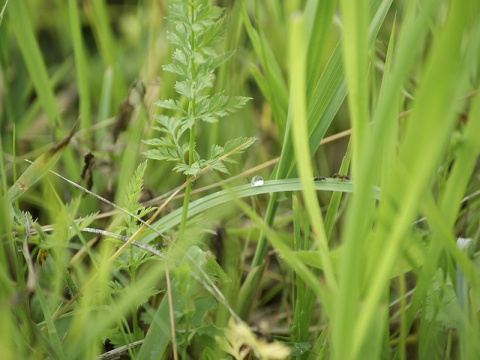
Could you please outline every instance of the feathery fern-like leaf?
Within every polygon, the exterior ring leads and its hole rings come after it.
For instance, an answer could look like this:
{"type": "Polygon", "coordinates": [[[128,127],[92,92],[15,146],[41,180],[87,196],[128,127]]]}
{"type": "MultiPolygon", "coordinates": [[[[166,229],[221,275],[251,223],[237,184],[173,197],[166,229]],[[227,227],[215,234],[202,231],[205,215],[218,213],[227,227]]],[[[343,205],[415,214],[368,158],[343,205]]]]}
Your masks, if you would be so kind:
{"type": "Polygon", "coordinates": [[[225,173],[229,173],[222,162],[233,162],[226,159],[224,148],[219,146],[212,148],[210,159],[203,159],[195,152],[194,133],[194,126],[200,122],[213,123],[242,108],[251,98],[236,96],[228,96],[223,92],[211,95],[207,91],[213,87],[215,76],[215,70],[233,56],[234,51],[218,52],[215,47],[221,40],[225,30],[224,9],[209,5],[207,1],[199,0],[174,1],[169,8],[169,15],[167,19],[172,23],[173,27],[167,34],[167,39],[175,48],[172,57],[173,62],[163,66],[163,70],[177,75],[178,78],[174,86],[176,92],[187,101],[164,99],[157,101],[156,105],[168,111],[172,117],[163,115],[156,118],[159,126],[153,128],[168,136],[145,141],[144,143],[155,148],[143,153],[146,157],[151,159],[175,162],[174,170],[189,176],[195,176],[203,169],[210,166],[215,170],[225,173]],[[188,142],[184,137],[187,130],[191,133],[188,142]],[[188,162],[184,155],[188,154],[188,162]]]}

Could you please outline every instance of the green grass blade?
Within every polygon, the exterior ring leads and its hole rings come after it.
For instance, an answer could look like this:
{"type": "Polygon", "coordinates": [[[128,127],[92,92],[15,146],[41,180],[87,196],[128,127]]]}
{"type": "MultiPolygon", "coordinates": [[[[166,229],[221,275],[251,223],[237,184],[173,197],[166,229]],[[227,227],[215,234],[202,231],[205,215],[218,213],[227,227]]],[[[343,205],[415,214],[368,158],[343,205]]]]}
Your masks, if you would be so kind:
{"type": "MultiPolygon", "coordinates": [[[[377,177],[380,170],[379,164],[382,152],[388,151],[388,146],[394,146],[394,142],[384,143],[383,138],[387,132],[385,128],[389,125],[393,127],[396,122],[396,106],[392,106],[392,102],[399,98],[399,92],[401,88],[401,82],[406,78],[407,70],[404,66],[411,64],[410,58],[404,58],[405,62],[400,63],[392,75],[387,74],[383,75],[388,78],[388,82],[382,87],[382,91],[378,100],[375,118],[373,137],[368,153],[368,159],[362,158],[365,163],[358,170],[357,177],[358,191],[355,195],[349,209],[348,225],[345,229],[343,238],[348,241],[342,268],[342,278],[349,277],[349,281],[344,282],[341,287],[342,293],[337,304],[337,324],[340,328],[333,341],[337,343],[337,347],[341,348],[346,336],[351,341],[357,341],[364,338],[369,325],[364,327],[361,334],[354,330],[354,325],[356,314],[350,313],[346,314],[342,312],[346,309],[355,309],[358,305],[360,294],[358,289],[348,284],[354,278],[358,279],[356,283],[362,284],[366,282],[364,273],[365,269],[371,267],[373,272],[383,271],[374,266],[383,255],[376,252],[375,246],[371,249],[377,256],[371,256],[370,265],[366,258],[366,252],[359,253],[359,245],[365,241],[365,232],[372,220],[372,204],[364,191],[377,177]],[[370,207],[367,211],[366,206],[370,207]]],[[[417,41],[415,33],[407,27],[402,32],[399,42],[403,51],[403,45],[408,53],[404,54],[398,50],[398,56],[408,56],[413,59],[416,49],[420,48],[419,44],[407,46],[406,41],[417,41]]],[[[415,8],[411,7],[411,12],[406,14],[407,24],[414,23],[420,39],[426,30],[426,22],[417,22],[413,20],[416,16],[415,8]]],[[[348,348],[343,351],[355,351],[351,353],[344,353],[340,356],[355,357],[360,351],[360,347],[364,345],[362,340],[356,349],[348,348]]],[[[384,295],[383,288],[377,287],[377,296],[384,295]]],[[[426,10],[421,13],[422,19],[428,15],[426,10]]],[[[375,310],[372,306],[370,316],[373,316],[375,310]]]]}
{"type": "MultiPolygon", "coordinates": [[[[312,95],[308,102],[308,118],[309,140],[310,151],[313,155],[317,149],[339,108],[345,98],[347,91],[343,69],[342,50],[341,42],[339,42],[331,56],[329,61],[321,77],[318,82],[312,95]]],[[[369,26],[368,39],[368,45],[373,43],[393,1],[389,0],[375,0],[371,2],[370,10],[375,14],[369,26]]],[[[288,174],[293,170],[291,165],[288,174]]]]}
{"type": "Polygon", "coordinates": [[[382,200],[379,210],[379,219],[396,218],[395,222],[381,224],[376,230],[374,241],[374,247],[377,251],[368,255],[379,260],[376,267],[372,269],[363,309],[354,328],[355,335],[352,351],[356,355],[368,335],[368,330],[375,319],[373,316],[384,292],[388,279],[388,274],[395,262],[406,231],[410,227],[437,163],[446,146],[447,140],[455,120],[455,111],[458,107],[458,99],[465,87],[474,58],[468,51],[462,55],[464,35],[468,30],[469,22],[468,2],[460,6],[452,6],[440,36],[437,37],[416,96],[416,106],[410,118],[404,140],[401,145],[395,173],[397,178],[391,177],[382,190],[382,200]],[[418,157],[418,150],[411,147],[418,146],[420,139],[423,145],[422,157],[418,157]],[[442,126],[438,126],[439,118],[443,119],[442,126]],[[384,239],[389,238],[387,247],[384,239]],[[463,55],[462,61],[458,58],[463,55]]]}
{"type": "MultiPolygon", "coordinates": [[[[343,70],[342,55],[342,46],[340,41],[335,48],[320,78],[310,99],[308,99],[308,123],[309,143],[310,153],[314,154],[342,103],[345,98],[347,91],[343,70]]],[[[277,178],[284,178],[289,176],[294,170],[295,164],[290,137],[286,135],[280,160],[276,168],[277,178]]],[[[372,2],[372,7],[376,9],[374,17],[370,25],[369,38],[372,44],[384,19],[388,11],[391,1],[382,1],[376,0],[372,2]]]]}
{"type": "Polygon", "coordinates": [[[104,73],[101,92],[99,108],[98,113],[98,121],[102,121],[107,119],[109,117],[111,105],[112,97],[113,76],[113,72],[112,68],[107,68],[104,73]]]}
{"type": "Polygon", "coordinates": [[[8,0],[6,0],[3,6],[1,11],[0,12],[0,26],[1,26],[3,21],[4,15],[8,2],[8,0]]]}
{"type": "Polygon", "coordinates": [[[307,97],[311,94],[320,74],[322,62],[321,60],[323,55],[325,46],[328,38],[327,36],[330,31],[336,4],[336,0],[320,1],[315,1],[309,0],[305,6],[306,26],[306,30],[308,46],[307,61],[307,74],[309,74],[307,81],[307,97]]]}
{"type": "MultiPolygon", "coordinates": [[[[380,89],[380,94],[382,94],[387,85],[388,80],[391,73],[392,61],[395,45],[395,36],[396,18],[393,24],[388,46],[385,63],[383,68],[384,72],[380,89]]],[[[381,182],[386,181],[392,170],[390,165],[395,162],[396,152],[396,147],[393,146],[386,147],[383,152],[382,165],[381,182]]],[[[386,144],[394,144],[398,136],[398,121],[394,121],[397,119],[391,118],[390,121],[390,125],[386,125],[383,135],[384,140],[386,144]]],[[[398,101],[398,109],[396,109],[395,113],[400,113],[400,101],[398,101]]],[[[395,102],[392,101],[390,107],[394,108],[395,102]]]]}
{"type": "MultiPolygon", "coordinates": [[[[292,287],[291,292],[292,304],[293,322],[291,326],[292,339],[296,342],[307,342],[310,334],[308,329],[311,322],[312,314],[312,308],[311,303],[307,303],[307,299],[314,299],[316,294],[311,291],[313,290],[302,291],[305,287],[305,282],[292,271],[291,276],[292,287]]],[[[306,220],[304,214],[300,209],[300,204],[297,196],[293,195],[292,200],[293,223],[294,229],[293,233],[294,237],[295,252],[301,251],[308,248],[308,240],[304,242],[301,232],[305,227],[306,220]]],[[[305,235],[305,239],[308,239],[308,231],[305,235]]]]}
{"type": "Polygon", "coordinates": [[[174,278],[171,283],[171,294],[167,294],[163,299],[154,316],[153,321],[138,356],[139,359],[156,359],[163,356],[172,337],[171,328],[172,324],[176,330],[178,325],[183,319],[183,317],[190,309],[185,308],[189,301],[198,290],[200,284],[196,281],[200,279],[205,282],[207,276],[202,268],[206,263],[206,253],[196,246],[191,246],[185,253],[181,261],[183,264],[177,266],[180,270],[177,278],[174,278]],[[187,285],[182,282],[182,266],[188,264],[190,274],[194,277],[195,282],[187,285]],[[167,298],[171,295],[172,302],[171,307],[167,298]],[[173,324],[169,321],[173,317],[173,324]]]}
{"type": "MultiPolygon", "coordinates": [[[[415,269],[422,266],[427,263],[428,255],[426,257],[425,248],[418,244],[416,244],[405,250],[405,255],[410,261],[400,262],[398,266],[392,269],[391,273],[388,275],[389,279],[395,278],[415,269]]],[[[306,251],[296,251],[297,258],[304,262],[304,263],[319,269],[323,269],[324,267],[318,250],[308,250],[306,251]]],[[[344,257],[345,245],[340,245],[340,246],[330,251],[329,254],[335,274],[340,274],[341,261],[344,257]]],[[[372,249],[372,245],[371,244],[367,244],[367,251],[372,249]]]]}
{"type": "Polygon", "coordinates": [[[324,304],[326,313],[330,313],[332,303],[330,301],[331,297],[327,296],[328,293],[326,288],[318,282],[316,275],[301,261],[300,261],[286,244],[279,237],[276,232],[270,229],[258,215],[253,212],[251,208],[237,198],[234,193],[231,193],[231,198],[239,208],[249,216],[255,223],[267,236],[272,245],[278,252],[282,258],[302,279],[309,288],[320,298],[326,302],[324,304]]]}
{"type": "Polygon", "coordinates": [[[76,129],[76,124],[69,134],[64,139],[54,146],[46,153],[41,155],[38,159],[33,162],[8,191],[8,199],[9,203],[13,203],[17,199],[38,181],[42,177],[45,175],[58,160],[68,144],[76,129]]]}
{"type": "Polygon", "coordinates": [[[288,103],[288,90],[282,75],[281,68],[276,59],[271,48],[263,35],[256,31],[251,22],[247,10],[245,2],[242,11],[242,15],[245,27],[256,53],[260,60],[263,69],[265,73],[265,81],[267,87],[263,86],[264,90],[266,90],[265,97],[272,99],[271,105],[275,121],[280,134],[284,134],[286,125],[286,119],[285,114],[287,113],[288,103]]]}
{"type": "Polygon", "coordinates": [[[369,94],[367,74],[368,68],[368,51],[370,47],[368,39],[368,0],[359,0],[354,2],[350,2],[343,0],[341,3],[344,32],[343,41],[344,65],[348,86],[349,93],[348,100],[352,131],[352,175],[354,179],[359,172],[358,169],[361,165],[360,160],[363,156],[363,149],[368,142],[369,102],[368,96],[369,94]]]}
{"type": "MultiPolygon", "coordinates": [[[[3,158],[3,144],[1,136],[0,139],[0,213],[3,214],[0,218],[0,234],[10,234],[8,238],[3,242],[10,244],[10,252],[8,246],[0,246],[0,282],[3,284],[0,296],[0,301],[4,303],[13,297],[16,291],[9,275],[10,272],[8,258],[14,247],[15,246],[11,230],[10,215],[11,207],[4,195],[7,191],[6,173],[3,158]]],[[[3,350],[3,355],[7,358],[13,358],[19,355],[11,345],[15,339],[15,329],[17,321],[11,308],[7,306],[3,306],[0,310],[0,330],[3,335],[0,339],[0,346],[3,350]]]]}
{"type": "MultiPolygon", "coordinates": [[[[358,178],[363,161],[366,146],[369,142],[369,130],[368,126],[369,118],[369,101],[368,96],[369,92],[368,75],[368,50],[370,46],[368,36],[368,1],[356,1],[352,3],[342,0],[341,5],[343,25],[343,59],[349,94],[348,101],[352,134],[351,142],[352,150],[352,178],[358,178]]],[[[334,320],[335,324],[332,328],[332,345],[333,359],[354,358],[358,355],[351,356],[351,347],[345,347],[344,343],[352,343],[355,334],[350,330],[350,321],[356,317],[358,311],[357,307],[347,306],[346,303],[358,298],[361,290],[361,286],[352,286],[352,284],[361,284],[362,273],[358,271],[351,271],[350,267],[355,261],[358,265],[365,256],[365,245],[366,235],[371,227],[371,214],[373,207],[368,205],[364,207],[362,216],[364,220],[363,225],[355,227],[355,233],[346,231],[343,235],[343,241],[346,242],[344,255],[342,259],[339,287],[339,300],[336,305],[334,320]],[[346,296],[351,296],[348,300],[342,301],[346,296]]],[[[363,192],[362,182],[356,182],[354,188],[354,199],[358,193],[363,192]]],[[[377,338],[373,333],[369,340],[377,338]]],[[[347,222],[349,218],[351,213],[347,213],[347,222]]],[[[374,204],[369,198],[368,204],[374,204]]],[[[374,330],[379,331],[379,326],[374,330]]]]}
{"type": "Polygon", "coordinates": [[[16,37],[31,79],[42,106],[48,117],[50,126],[52,129],[56,126],[62,124],[62,120],[56,103],[54,94],[49,82],[49,76],[38,44],[35,38],[32,27],[32,23],[28,15],[27,4],[21,1],[14,1],[9,4],[9,22],[16,37]]]}
{"type": "Polygon", "coordinates": [[[324,272],[327,286],[335,291],[337,287],[336,279],[335,279],[328,254],[328,245],[319,204],[314,190],[313,173],[312,166],[310,161],[311,155],[308,148],[308,138],[306,122],[306,59],[305,32],[305,22],[304,15],[295,12],[292,16],[289,22],[289,68],[291,87],[290,97],[292,113],[292,133],[294,149],[294,153],[297,161],[297,167],[302,185],[302,193],[314,233],[314,237],[321,252],[321,258],[324,265],[324,272]]]}
{"type": "MultiPolygon", "coordinates": [[[[284,180],[277,180],[265,181],[264,185],[253,187],[250,184],[237,186],[227,190],[220,191],[191,202],[188,211],[188,217],[190,218],[211,208],[227,203],[231,201],[231,194],[239,198],[268,194],[297,191],[302,190],[302,182],[298,179],[286,179],[284,180]]],[[[351,181],[344,181],[328,178],[325,181],[315,182],[313,187],[318,191],[333,191],[350,192],[354,189],[351,181]]],[[[179,224],[181,220],[182,209],[177,209],[153,223],[153,226],[159,231],[163,232],[179,224]]],[[[370,194],[378,199],[381,191],[377,188],[373,188],[370,194]]],[[[142,241],[148,241],[156,236],[154,235],[144,237],[142,241]]]]}
{"type": "MultiPolygon", "coordinates": [[[[466,190],[469,179],[474,169],[475,163],[480,151],[478,144],[478,138],[477,134],[480,133],[480,96],[476,95],[472,102],[472,109],[466,126],[463,131],[454,164],[451,171],[444,191],[439,201],[439,205],[447,227],[451,227],[454,223],[461,204],[462,198],[466,190]]],[[[429,267],[422,273],[427,274],[419,280],[419,289],[414,295],[408,314],[408,328],[412,324],[416,310],[420,306],[420,302],[425,293],[428,283],[436,269],[433,267],[429,267]]],[[[432,246],[429,257],[435,265],[441,252],[439,246],[432,246]]],[[[476,32],[478,35],[478,27],[476,32]]]]}
{"type": "MultiPolygon", "coordinates": [[[[316,86],[311,99],[308,99],[308,112],[307,119],[309,139],[309,147],[311,155],[315,153],[319,145],[345,97],[347,92],[343,71],[341,47],[341,43],[338,43],[332,55],[316,86]]],[[[293,153],[291,138],[289,134],[289,125],[287,124],[287,129],[280,159],[274,171],[274,176],[277,180],[289,177],[293,172],[295,165],[295,159],[293,153]]],[[[382,1],[376,0],[372,2],[375,15],[370,26],[369,37],[372,43],[388,11],[391,1],[382,1]]],[[[264,259],[266,252],[266,240],[262,234],[259,240],[253,261],[251,266],[258,266],[264,259]]],[[[275,216],[277,198],[275,194],[270,198],[265,217],[267,224],[272,224],[275,216]]]]}
{"type": "MultiPolygon", "coordinates": [[[[325,232],[328,240],[330,240],[335,221],[338,211],[341,199],[343,194],[340,192],[334,192],[331,197],[325,218],[325,232]]],[[[338,174],[347,174],[351,158],[351,149],[350,142],[346,153],[343,159],[338,174]]]]}
{"type": "Polygon", "coordinates": [[[68,2],[70,30],[73,41],[75,64],[77,81],[79,92],[80,114],[79,112],[80,120],[80,129],[86,129],[90,127],[91,123],[91,103],[87,72],[87,65],[84,46],[81,32],[80,17],[78,9],[78,2],[74,0],[69,0],[68,2]]]}
{"type": "Polygon", "coordinates": [[[43,293],[43,291],[38,282],[36,282],[36,295],[40,303],[43,313],[50,341],[50,345],[52,346],[56,356],[59,358],[66,358],[65,354],[64,354],[60,339],[55,325],[53,319],[53,317],[46,299],[43,293]]]}
{"type": "MultiPolygon", "coordinates": [[[[20,118],[16,124],[16,129],[19,134],[24,134],[30,132],[32,126],[36,126],[34,122],[38,117],[42,107],[41,99],[38,97],[33,100],[33,101],[28,107],[25,111],[20,114],[20,118]]],[[[57,68],[52,73],[49,79],[50,88],[54,89],[58,86],[69,77],[69,74],[74,71],[74,63],[73,58],[69,57],[57,68]]],[[[28,86],[25,92],[25,102],[31,95],[32,90],[30,86],[28,86]]]]}
{"type": "Polygon", "coordinates": [[[118,104],[125,95],[127,91],[127,87],[119,71],[117,58],[118,54],[118,50],[113,35],[109,17],[105,2],[102,0],[92,0],[86,9],[87,15],[91,23],[102,59],[104,67],[113,69],[113,99],[115,104],[118,104]]]}
{"type": "MultiPolygon", "coordinates": [[[[159,306],[154,316],[150,328],[145,337],[145,340],[138,355],[138,359],[153,359],[163,356],[171,339],[171,334],[170,311],[167,297],[165,296],[159,306]]],[[[176,288],[176,283],[175,279],[172,283],[172,292],[171,297],[175,300],[175,304],[182,304],[184,301],[184,297],[177,293],[176,288]]],[[[174,325],[178,325],[178,317],[174,316],[177,320],[174,325]]],[[[176,307],[171,310],[182,311],[176,307]]]]}

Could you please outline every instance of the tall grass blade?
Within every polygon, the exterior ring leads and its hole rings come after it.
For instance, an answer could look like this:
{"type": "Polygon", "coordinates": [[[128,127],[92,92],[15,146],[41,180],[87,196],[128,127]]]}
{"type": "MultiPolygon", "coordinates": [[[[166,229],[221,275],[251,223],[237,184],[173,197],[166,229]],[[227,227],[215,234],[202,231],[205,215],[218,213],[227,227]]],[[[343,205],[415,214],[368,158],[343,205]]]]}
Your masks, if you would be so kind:
{"type": "Polygon", "coordinates": [[[49,82],[49,77],[44,60],[41,53],[39,46],[36,40],[32,26],[32,22],[28,14],[27,4],[23,2],[12,1],[9,5],[9,22],[12,27],[17,40],[34,87],[44,110],[48,117],[50,126],[52,129],[59,125],[62,125],[62,120],[56,103],[54,94],[49,82]]]}
{"type": "Polygon", "coordinates": [[[308,138],[306,122],[306,57],[305,34],[305,19],[303,14],[293,13],[289,22],[289,63],[290,83],[291,88],[290,93],[292,116],[292,135],[295,155],[302,185],[302,193],[313,231],[324,267],[324,272],[326,280],[326,285],[335,293],[337,285],[328,255],[328,245],[319,204],[314,189],[314,183],[312,182],[313,172],[310,160],[311,156],[308,147],[308,138]]]}
{"type": "MultiPolygon", "coordinates": [[[[249,185],[240,185],[227,190],[220,191],[203,197],[190,203],[188,213],[188,219],[209,209],[229,202],[231,194],[239,198],[254,196],[262,194],[269,194],[285,192],[298,191],[302,190],[302,185],[299,179],[287,179],[285,180],[277,180],[265,181],[264,185],[255,187],[249,185]]],[[[353,186],[351,182],[337,180],[331,178],[324,181],[315,183],[314,188],[318,191],[332,191],[349,192],[353,191],[353,186]]],[[[181,209],[178,209],[156,221],[152,224],[157,230],[163,232],[179,224],[181,217],[181,209]]],[[[378,188],[372,188],[370,192],[371,196],[378,198],[380,197],[380,192],[378,188]]]]}
{"type": "Polygon", "coordinates": [[[58,160],[74,134],[78,125],[75,125],[70,132],[64,139],[54,146],[46,153],[42,155],[30,165],[27,169],[13,185],[8,191],[8,199],[9,203],[12,203],[36,183],[41,178],[45,175],[58,160]]]}
{"type": "Polygon", "coordinates": [[[307,74],[310,74],[307,78],[307,98],[311,95],[320,74],[321,70],[322,59],[330,30],[335,9],[336,1],[334,0],[322,1],[310,0],[305,4],[306,28],[306,33],[308,45],[307,58],[307,74]]]}
{"type": "MultiPolygon", "coordinates": [[[[316,86],[311,98],[307,100],[307,123],[310,154],[314,154],[344,99],[347,92],[343,71],[341,47],[341,41],[336,47],[329,60],[316,86]]],[[[279,162],[276,167],[273,176],[276,179],[288,178],[294,174],[295,160],[293,153],[291,137],[289,131],[289,124],[287,124],[287,129],[279,162]]],[[[373,13],[375,14],[369,28],[369,43],[373,42],[384,19],[391,3],[391,0],[385,1],[373,0],[372,5],[373,13]]],[[[261,234],[252,264],[253,267],[260,265],[264,260],[266,253],[267,245],[265,237],[261,234]]],[[[267,224],[272,225],[276,213],[277,203],[277,195],[273,194],[270,199],[265,215],[265,220],[267,224]]],[[[287,123],[290,121],[291,113],[289,113],[289,119],[287,123]]]]}
{"type": "Polygon", "coordinates": [[[374,314],[384,294],[389,272],[396,260],[405,234],[415,216],[434,170],[445,148],[448,137],[455,122],[455,110],[459,107],[458,99],[465,87],[474,58],[462,45],[465,40],[465,35],[470,26],[469,1],[461,6],[451,6],[444,27],[436,40],[419,86],[416,97],[415,107],[409,120],[407,130],[400,148],[398,161],[395,166],[395,177],[391,176],[382,189],[382,199],[379,210],[379,219],[395,219],[395,222],[381,222],[376,230],[373,241],[375,252],[370,253],[371,259],[380,259],[373,270],[369,273],[368,286],[363,308],[355,325],[351,327],[355,334],[352,351],[352,355],[358,354],[374,321],[374,314]],[[422,142],[422,157],[418,157],[417,145],[422,142]],[[442,126],[437,123],[439,118],[443,119],[442,126]]]}
{"type": "Polygon", "coordinates": [[[73,0],[68,0],[68,11],[70,26],[70,30],[73,42],[75,62],[76,75],[79,92],[80,112],[79,110],[80,120],[80,129],[86,129],[90,127],[91,123],[91,100],[90,96],[87,72],[87,62],[85,54],[85,50],[81,33],[80,16],[78,9],[78,2],[73,0]]]}

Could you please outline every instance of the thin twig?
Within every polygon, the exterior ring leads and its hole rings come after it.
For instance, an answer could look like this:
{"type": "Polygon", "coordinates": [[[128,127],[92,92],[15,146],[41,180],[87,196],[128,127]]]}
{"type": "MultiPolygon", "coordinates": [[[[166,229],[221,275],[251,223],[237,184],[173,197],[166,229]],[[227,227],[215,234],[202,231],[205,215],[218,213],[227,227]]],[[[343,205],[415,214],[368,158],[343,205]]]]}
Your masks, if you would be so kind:
{"type": "Polygon", "coordinates": [[[143,344],[144,340],[141,340],[122,346],[107,352],[99,356],[98,355],[98,360],[108,360],[119,359],[122,355],[128,353],[129,349],[133,349],[140,346],[142,344],[143,344]]]}
{"type": "Polygon", "coordinates": [[[8,0],[6,0],[6,1],[4,5],[0,14],[0,25],[2,21],[3,20],[4,14],[6,10],[6,7],[8,3],[8,0]]]}
{"type": "MultiPolygon", "coordinates": [[[[81,231],[99,234],[100,235],[106,236],[120,240],[126,243],[129,239],[129,237],[113,233],[108,231],[92,228],[83,228],[81,231]]],[[[154,248],[139,242],[133,241],[131,244],[141,249],[151,253],[161,258],[165,259],[166,257],[164,254],[154,248]]]]}
{"type": "MultiPolygon", "coordinates": [[[[143,224],[143,229],[147,227],[166,240],[168,240],[165,235],[157,231],[154,227],[150,226],[150,223],[146,222],[138,216],[119,206],[105,198],[87,189],[52,170],[48,171],[52,173],[68,183],[73,186],[98,199],[120,211],[134,218],[139,222],[143,224]]],[[[27,163],[33,163],[29,160],[25,160],[27,163]]]]}

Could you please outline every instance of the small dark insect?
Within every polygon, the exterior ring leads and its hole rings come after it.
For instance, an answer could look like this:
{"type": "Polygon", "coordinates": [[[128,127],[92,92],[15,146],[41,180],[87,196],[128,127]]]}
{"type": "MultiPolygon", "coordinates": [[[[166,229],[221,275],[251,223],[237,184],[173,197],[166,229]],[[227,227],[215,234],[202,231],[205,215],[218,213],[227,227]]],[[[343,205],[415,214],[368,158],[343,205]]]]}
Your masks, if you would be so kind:
{"type": "Polygon", "coordinates": [[[316,176],[315,178],[314,176],[314,181],[325,181],[326,179],[325,177],[321,176],[316,176]]]}
{"type": "Polygon", "coordinates": [[[86,182],[86,188],[90,191],[93,185],[93,176],[92,171],[94,163],[94,156],[89,150],[84,156],[84,165],[81,174],[81,178],[85,180],[86,182]]]}
{"type": "Polygon", "coordinates": [[[350,179],[347,175],[343,175],[336,173],[332,176],[332,177],[336,179],[343,180],[343,181],[350,180],[350,179]]]}

